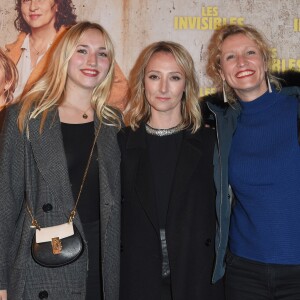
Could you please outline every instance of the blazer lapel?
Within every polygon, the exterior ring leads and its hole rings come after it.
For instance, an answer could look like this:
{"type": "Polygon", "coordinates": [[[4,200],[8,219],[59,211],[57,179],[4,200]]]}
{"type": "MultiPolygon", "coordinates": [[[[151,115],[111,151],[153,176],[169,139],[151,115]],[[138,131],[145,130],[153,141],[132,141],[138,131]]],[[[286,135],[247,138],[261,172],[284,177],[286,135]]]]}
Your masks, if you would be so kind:
{"type": "Polygon", "coordinates": [[[38,117],[29,121],[28,129],[28,133],[34,159],[38,169],[47,184],[58,204],[66,215],[67,218],[74,205],[74,201],[70,185],[67,166],[59,118],[57,110],[49,112],[45,123],[43,132],[40,135],[40,117],[38,117]]]}
{"type": "MultiPolygon", "coordinates": [[[[114,205],[120,205],[120,203],[115,203],[115,199],[120,200],[120,191],[116,190],[116,185],[117,180],[120,176],[120,152],[116,137],[117,133],[117,128],[110,126],[106,126],[105,124],[101,124],[101,127],[97,141],[98,162],[99,166],[100,199],[100,210],[101,232],[101,243],[103,248],[105,245],[105,239],[107,228],[108,222],[110,218],[112,209],[114,205]]],[[[95,132],[97,131],[100,123],[96,115],[95,116],[95,132]]],[[[119,189],[118,185],[117,189],[119,189]]]]}
{"type": "Polygon", "coordinates": [[[135,183],[134,185],[137,196],[149,220],[152,224],[158,235],[159,235],[159,227],[156,204],[155,201],[155,195],[154,186],[151,167],[147,148],[146,143],[146,132],[143,123],[138,130],[134,132],[130,131],[127,144],[127,148],[129,156],[129,163],[133,170],[134,177],[135,183]]]}

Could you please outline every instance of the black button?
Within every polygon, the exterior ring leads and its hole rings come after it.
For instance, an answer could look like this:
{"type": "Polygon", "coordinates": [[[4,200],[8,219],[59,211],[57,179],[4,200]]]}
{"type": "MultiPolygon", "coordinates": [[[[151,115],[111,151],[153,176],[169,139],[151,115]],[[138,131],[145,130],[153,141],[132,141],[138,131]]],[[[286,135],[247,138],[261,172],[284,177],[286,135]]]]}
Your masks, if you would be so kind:
{"type": "Polygon", "coordinates": [[[126,200],[125,199],[123,196],[121,199],[121,203],[122,203],[126,200]]]}
{"type": "Polygon", "coordinates": [[[48,297],[48,292],[44,290],[45,291],[41,291],[39,294],[39,298],[42,299],[47,299],[48,297]]]}
{"type": "Polygon", "coordinates": [[[47,204],[44,204],[42,208],[45,213],[46,211],[46,213],[51,211],[53,208],[53,206],[49,203],[45,203],[47,204]]]}
{"type": "Polygon", "coordinates": [[[120,251],[123,252],[124,250],[123,244],[121,244],[120,247],[120,251]]]}
{"type": "Polygon", "coordinates": [[[206,247],[207,246],[210,246],[212,241],[210,240],[212,239],[207,239],[205,242],[206,247]]]}

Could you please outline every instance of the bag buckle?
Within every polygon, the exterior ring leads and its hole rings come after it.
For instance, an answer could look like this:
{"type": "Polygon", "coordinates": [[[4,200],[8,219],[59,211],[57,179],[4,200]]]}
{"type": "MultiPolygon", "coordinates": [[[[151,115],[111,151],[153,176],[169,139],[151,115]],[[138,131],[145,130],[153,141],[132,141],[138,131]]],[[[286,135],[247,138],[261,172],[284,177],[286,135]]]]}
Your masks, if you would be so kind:
{"type": "Polygon", "coordinates": [[[52,253],[55,255],[60,254],[62,250],[62,244],[60,239],[58,238],[60,237],[55,237],[54,239],[53,237],[51,242],[52,248],[52,253]]]}

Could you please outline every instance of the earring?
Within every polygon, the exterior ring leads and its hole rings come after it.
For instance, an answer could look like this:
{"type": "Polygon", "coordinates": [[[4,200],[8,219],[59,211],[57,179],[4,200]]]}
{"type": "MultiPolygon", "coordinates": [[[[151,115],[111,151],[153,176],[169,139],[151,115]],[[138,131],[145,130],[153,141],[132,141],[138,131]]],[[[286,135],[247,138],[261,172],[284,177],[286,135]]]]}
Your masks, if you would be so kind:
{"type": "Polygon", "coordinates": [[[228,102],[226,95],[225,88],[225,80],[223,80],[223,97],[224,103],[228,102]]]}
{"type": "Polygon", "coordinates": [[[271,84],[269,78],[269,77],[266,73],[267,81],[268,89],[269,93],[272,93],[272,89],[271,84]]]}

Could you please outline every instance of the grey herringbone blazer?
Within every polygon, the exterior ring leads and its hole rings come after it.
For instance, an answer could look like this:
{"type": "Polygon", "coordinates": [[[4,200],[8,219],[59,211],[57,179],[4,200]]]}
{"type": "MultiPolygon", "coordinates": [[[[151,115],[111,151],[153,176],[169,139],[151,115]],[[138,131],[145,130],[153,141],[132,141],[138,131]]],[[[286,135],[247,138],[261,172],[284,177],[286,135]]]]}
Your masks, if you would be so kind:
{"type": "MultiPolygon", "coordinates": [[[[30,248],[34,230],[30,228],[31,219],[26,210],[25,198],[27,198],[36,218],[42,227],[57,225],[66,222],[68,216],[74,205],[63,144],[59,118],[56,110],[49,112],[42,135],[39,133],[40,117],[30,121],[27,132],[21,135],[17,128],[18,107],[14,106],[8,109],[5,123],[0,138],[0,289],[8,289],[8,300],[30,300],[39,299],[42,293],[48,293],[48,299],[81,300],[85,299],[85,290],[87,271],[87,250],[75,263],[59,268],[45,268],[40,266],[33,261],[30,248]],[[54,208],[46,214],[41,207],[48,202],[54,208]]],[[[105,300],[117,300],[119,296],[119,261],[120,227],[120,154],[116,137],[116,127],[102,125],[97,143],[99,170],[100,193],[101,244],[103,283],[105,300]]],[[[74,221],[83,237],[84,235],[78,214],[74,221]]],[[[99,127],[99,122],[96,118],[95,129],[99,127]]]]}

